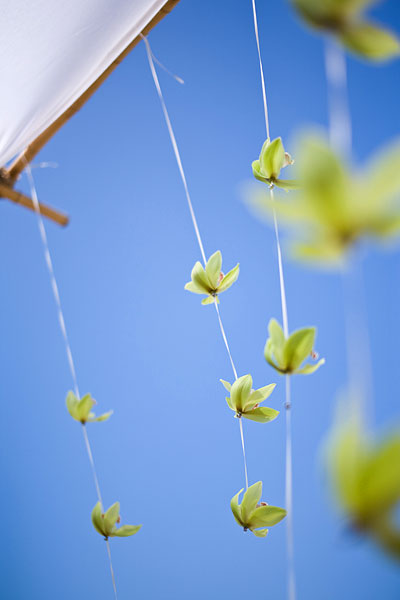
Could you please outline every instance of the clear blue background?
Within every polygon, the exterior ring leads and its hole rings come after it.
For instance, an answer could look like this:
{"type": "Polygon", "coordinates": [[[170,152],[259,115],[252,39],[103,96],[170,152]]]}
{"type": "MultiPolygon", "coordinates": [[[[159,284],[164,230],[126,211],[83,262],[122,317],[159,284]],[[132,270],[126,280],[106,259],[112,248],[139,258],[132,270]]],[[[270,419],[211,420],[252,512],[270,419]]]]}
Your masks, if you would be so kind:
{"type": "MultiPolygon", "coordinates": [[[[286,596],[285,523],[273,528],[265,541],[243,533],[233,520],[228,501],[244,484],[238,423],[227,408],[219,378],[232,378],[213,307],[201,307],[199,298],[182,290],[199,253],[170,143],[143,48],[141,43],[81,112],[70,121],[45,148],[38,159],[58,162],[58,169],[37,169],[34,173],[41,200],[67,210],[72,222],[65,230],[46,224],[81,390],[91,392],[99,403],[98,410],[115,409],[109,422],[88,427],[106,505],[120,499],[123,522],[145,524],[136,537],[111,541],[120,600],[135,598],[184,600],[255,597],[281,600],[286,596]]],[[[91,526],[89,513],[97,500],[80,428],[67,414],[63,399],[72,385],[34,214],[5,201],[0,205],[1,367],[1,599],[112,599],[105,544],[91,526]]],[[[160,60],[186,80],[183,87],[161,71],[160,78],[179,142],[207,254],[221,248],[226,269],[241,261],[240,281],[222,297],[221,310],[239,374],[252,373],[257,387],[278,379],[262,358],[269,317],[281,317],[276,256],[272,231],[251,216],[241,200],[240,185],[251,177],[250,166],[264,139],[264,123],[250,1],[183,0],[149,36],[154,51],[160,60]]],[[[334,508],[320,465],[320,448],[332,420],[337,393],[347,380],[341,277],[285,263],[290,327],[318,325],[318,351],[327,358],[326,366],[311,378],[295,378],[293,389],[295,537],[299,600],[396,599],[400,594],[399,568],[366,542],[349,534],[334,508]]],[[[272,135],[282,135],[288,146],[296,131],[308,123],[328,124],[322,40],[302,27],[286,2],[258,2],[260,32],[268,89],[272,135]]],[[[400,374],[398,366],[400,254],[370,250],[365,272],[373,362],[377,426],[385,427],[398,417],[400,374]]],[[[376,69],[349,58],[349,83],[356,161],[363,161],[375,148],[398,134],[400,121],[398,103],[400,62],[376,69]]],[[[284,415],[268,425],[245,422],[250,480],[264,482],[264,500],[284,506],[284,415]]],[[[374,11],[380,19],[400,31],[400,12],[396,0],[387,1],[374,11]]],[[[283,404],[282,380],[268,403],[279,410],[283,404]]],[[[24,177],[17,186],[27,189],[24,177]]]]}

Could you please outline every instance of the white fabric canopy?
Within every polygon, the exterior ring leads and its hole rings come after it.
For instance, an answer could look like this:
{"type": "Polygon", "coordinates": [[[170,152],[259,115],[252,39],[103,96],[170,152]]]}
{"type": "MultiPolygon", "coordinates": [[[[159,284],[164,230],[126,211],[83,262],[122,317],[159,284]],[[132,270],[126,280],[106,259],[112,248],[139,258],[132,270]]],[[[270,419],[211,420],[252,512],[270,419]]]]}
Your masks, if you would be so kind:
{"type": "Polygon", "coordinates": [[[0,167],[4,166],[11,158],[18,154],[66,110],[105,70],[143,29],[167,2],[165,0],[0,0],[0,21],[1,25],[0,48],[1,61],[0,66],[1,91],[0,96],[0,167]]]}

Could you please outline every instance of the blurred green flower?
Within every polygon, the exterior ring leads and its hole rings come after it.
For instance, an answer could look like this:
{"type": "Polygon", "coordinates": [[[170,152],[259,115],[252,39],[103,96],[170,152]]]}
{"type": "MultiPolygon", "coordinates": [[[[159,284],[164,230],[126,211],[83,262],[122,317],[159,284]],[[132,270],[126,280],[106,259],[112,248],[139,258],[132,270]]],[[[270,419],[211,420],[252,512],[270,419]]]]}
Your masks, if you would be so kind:
{"type": "Polygon", "coordinates": [[[292,0],[295,7],[308,24],[317,29],[333,33],[342,44],[350,51],[365,59],[373,61],[384,61],[400,55],[400,44],[397,36],[385,28],[377,25],[364,17],[363,11],[371,5],[376,4],[378,0],[292,0]]]}
{"type": "Polygon", "coordinates": [[[256,537],[265,537],[269,530],[264,527],[272,526],[280,522],[286,515],[286,510],[278,507],[268,505],[264,502],[260,502],[262,491],[262,482],[260,481],[249,487],[243,496],[242,502],[239,505],[239,497],[243,489],[240,490],[232,499],[230,504],[232,512],[236,521],[245,531],[250,530],[256,537]]]}
{"type": "Polygon", "coordinates": [[[306,364],[301,368],[302,363],[310,356],[314,357],[313,349],[316,335],[316,328],[312,327],[308,328],[304,328],[296,331],[286,338],[280,325],[275,319],[271,319],[268,327],[269,333],[269,337],[265,345],[264,354],[266,361],[276,370],[281,374],[301,374],[306,375],[314,373],[317,369],[325,363],[325,359],[320,359],[316,364],[306,364]]]}
{"type": "Polygon", "coordinates": [[[289,165],[293,164],[293,160],[290,155],[285,152],[281,137],[274,139],[271,143],[268,138],[264,143],[258,160],[253,161],[252,166],[253,174],[256,179],[272,186],[276,186],[287,190],[298,188],[297,181],[279,179],[281,169],[289,165]]]}
{"type": "Polygon", "coordinates": [[[400,142],[395,143],[375,157],[363,171],[351,175],[348,168],[322,138],[314,136],[304,138],[300,146],[298,166],[300,190],[292,200],[273,202],[265,195],[253,195],[250,201],[253,206],[264,214],[272,215],[273,208],[281,221],[300,231],[301,240],[295,242],[293,250],[296,257],[308,261],[328,262],[332,265],[340,264],[348,251],[363,238],[387,239],[400,232],[400,142]]]}
{"type": "Polygon", "coordinates": [[[230,394],[226,399],[229,407],[235,413],[238,418],[243,417],[257,422],[264,423],[274,420],[280,412],[268,407],[260,407],[259,405],[271,394],[274,389],[276,384],[271,384],[255,390],[252,389],[252,379],[251,375],[245,375],[235,380],[232,385],[228,382],[221,379],[221,382],[230,394]]]}
{"type": "Polygon", "coordinates": [[[394,521],[395,512],[400,503],[400,430],[396,431],[379,442],[374,442],[363,429],[360,417],[354,415],[335,427],[329,443],[328,465],[334,492],[341,508],[353,527],[358,531],[370,535],[387,551],[400,559],[400,532],[396,527],[394,521]]]}
{"type": "Polygon", "coordinates": [[[120,506],[119,502],[114,503],[104,514],[101,503],[97,502],[92,512],[91,517],[93,525],[97,532],[107,540],[110,537],[127,537],[136,534],[143,525],[131,526],[133,525],[124,525],[118,528],[116,527],[116,523],[120,523],[120,506]]]}
{"type": "Polygon", "coordinates": [[[218,295],[232,286],[239,276],[239,264],[225,275],[221,272],[222,262],[222,256],[220,251],[216,251],[208,260],[205,267],[199,262],[196,262],[191,273],[191,281],[185,285],[185,289],[196,294],[205,294],[206,298],[202,302],[203,305],[219,302],[218,295]]]}
{"type": "Polygon", "coordinates": [[[92,409],[96,402],[91,396],[90,394],[87,394],[79,400],[72,391],[69,391],[66,398],[66,403],[68,411],[73,418],[83,424],[87,422],[99,422],[107,420],[112,415],[113,411],[106,412],[97,417],[92,411],[92,409]]]}

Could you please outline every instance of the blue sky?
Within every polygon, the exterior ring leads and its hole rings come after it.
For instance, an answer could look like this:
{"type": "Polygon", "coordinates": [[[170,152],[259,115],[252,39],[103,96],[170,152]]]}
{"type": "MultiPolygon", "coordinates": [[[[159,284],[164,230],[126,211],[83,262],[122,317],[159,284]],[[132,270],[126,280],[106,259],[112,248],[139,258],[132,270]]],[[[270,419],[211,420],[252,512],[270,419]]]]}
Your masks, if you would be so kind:
{"type": "MultiPolygon", "coordinates": [[[[68,211],[72,221],[66,230],[46,224],[81,391],[93,393],[101,410],[115,409],[110,421],[88,427],[105,504],[119,500],[124,523],[144,523],[137,537],[111,540],[120,599],[187,599],[256,596],[280,600],[286,598],[285,523],[272,528],[264,541],[243,533],[233,520],[228,501],[244,484],[238,424],[227,407],[219,379],[232,376],[213,307],[201,307],[200,298],[182,290],[195,261],[200,258],[183,190],[143,46],[139,45],[93,98],[44,149],[37,160],[56,161],[58,169],[35,169],[34,174],[40,199],[68,211]]],[[[35,216],[3,200],[0,228],[1,392],[3,411],[1,434],[2,590],[6,599],[113,598],[104,543],[90,524],[90,512],[97,499],[79,425],[71,420],[65,409],[65,394],[72,386],[35,216]]],[[[279,384],[267,404],[281,410],[284,397],[283,383],[264,362],[263,351],[270,317],[282,318],[273,231],[250,215],[241,198],[240,187],[251,178],[250,164],[258,155],[265,133],[250,2],[184,1],[149,35],[155,56],[186,80],[183,87],[163,72],[158,73],[179,143],[207,255],[220,248],[225,270],[241,262],[239,282],[221,298],[221,312],[239,374],[252,373],[256,387],[275,381],[279,384]]],[[[400,586],[399,568],[368,543],[351,535],[335,510],[320,461],[321,446],[332,421],[336,397],[346,381],[343,287],[339,274],[310,270],[285,259],[290,329],[312,324],[318,327],[317,351],[328,360],[325,367],[312,377],[295,379],[293,386],[294,500],[296,563],[299,599],[397,599],[400,586]]],[[[281,135],[289,149],[296,133],[309,124],[328,125],[322,40],[302,27],[286,2],[258,2],[259,22],[273,136],[281,135]]],[[[373,365],[373,389],[377,430],[392,426],[398,417],[400,375],[398,367],[400,254],[370,247],[365,264],[365,283],[373,365]]],[[[354,132],[354,162],[360,164],[378,147],[399,135],[398,97],[399,62],[377,68],[349,59],[349,90],[354,132]]],[[[244,423],[250,481],[263,481],[265,501],[284,506],[284,417],[269,424],[244,423]]],[[[400,12],[396,0],[388,0],[373,11],[380,20],[400,31],[400,12]]],[[[18,185],[27,191],[24,177],[18,185]]]]}

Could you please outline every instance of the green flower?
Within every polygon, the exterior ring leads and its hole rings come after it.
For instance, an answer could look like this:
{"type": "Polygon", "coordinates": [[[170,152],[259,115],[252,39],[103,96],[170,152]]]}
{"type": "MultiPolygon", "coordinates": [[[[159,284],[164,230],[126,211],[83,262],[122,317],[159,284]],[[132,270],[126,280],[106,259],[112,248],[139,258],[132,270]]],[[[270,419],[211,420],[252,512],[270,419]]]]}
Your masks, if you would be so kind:
{"type": "Polygon", "coordinates": [[[334,492],[341,508],[353,527],[357,530],[371,536],[388,552],[400,559],[400,531],[396,528],[394,520],[396,510],[400,503],[400,430],[396,431],[378,442],[374,441],[363,429],[360,417],[354,414],[335,427],[330,440],[328,458],[328,465],[334,492]]]}
{"type": "Polygon", "coordinates": [[[110,537],[127,537],[136,534],[143,525],[131,526],[133,525],[124,525],[118,528],[116,527],[116,523],[120,523],[120,506],[119,502],[114,503],[104,514],[101,503],[97,502],[92,512],[91,517],[93,525],[97,532],[107,540],[110,537]]]}
{"type": "Polygon", "coordinates": [[[260,196],[254,195],[251,202],[255,208],[271,217],[274,209],[281,223],[286,222],[288,226],[299,233],[293,245],[293,251],[296,257],[306,261],[326,262],[332,265],[340,265],[348,252],[363,239],[372,238],[379,240],[387,240],[400,232],[400,141],[394,144],[372,160],[366,169],[353,174],[322,138],[314,136],[305,138],[300,145],[298,168],[301,191],[288,201],[272,202],[266,195],[260,196]]]}
{"type": "Polygon", "coordinates": [[[98,422],[107,420],[112,415],[113,411],[106,412],[97,417],[91,411],[96,402],[91,396],[90,394],[87,394],[79,400],[72,391],[69,391],[66,398],[66,403],[68,411],[73,418],[83,424],[87,422],[98,422]]]}
{"type": "Polygon", "coordinates": [[[276,384],[271,384],[263,387],[257,390],[252,390],[252,379],[251,375],[246,375],[237,379],[232,385],[228,382],[221,379],[221,382],[230,394],[226,399],[230,409],[235,412],[238,418],[243,417],[257,422],[264,423],[274,420],[278,416],[279,411],[266,407],[258,406],[271,394],[274,389],[276,384]]]}
{"type": "Polygon", "coordinates": [[[268,326],[269,336],[265,346],[264,353],[266,361],[276,370],[282,374],[302,374],[306,375],[314,373],[319,367],[325,363],[325,359],[320,360],[314,364],[307,364],[301,367],[302,363],[310,356],[314,357],[313,349],[316,335],[316,328],[312,327],[308,328],[304,328],[296,331],[286,338],[280,325],[275,319],[271,319],[268,326]]]}
{"type": "Polygon", "coordinates": [[[219,302],[218,298],[218,294],[230,288],[237,279],[239,275],[239,264],[225,275],[221,272],[222,260],[222,256],[220,251],[216,251],[208,260],[205,267],[199,262],[196,262],[191,273],[191,281],[185,285],[185,289],[196,294],[204,294],[207,296],[202,302],[202,304],[210,304],[214,302],[219,302]]]}
{"type": "Polygon", "coordinates": [[[295,7],[308,24],[317,29],[333,33],[337,38],[347,49],[363,58],[373,61],[384,61],[400,55],[400,44],[396,35],[386,29],[376,25],[364,17],[363,10],[370,5],[375,4],[378,0],[292,0],[295,7]]]}
{"type": "Polygon", "coordinates": [[[269,531],[265,527],[274,525],[280,522],[286,515],[286,510],[278,507],[268,505],[264,502],[260,502],[262,491],[262,482],[259,481],[248,488],[244,494],[241,504],[239,504],[239,497],[243,489],[238,492],[232,499],[230,504],[232,512],[236,521],[245,531],[250,530],[256,537],[265,537],[269,531]]]}
{"type": "Polygon", "coordinates": [[[252,168],[254,177],[258,180],[273,186],[281,187],[287,191],[298,187],[297,181],[279,179],[281,169],[294,163],[289,153],[285,152],[281,138],[274,139],[271,143],[268,138],[264,143],[258,160],[253,161],[252,168]]]}

